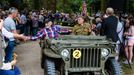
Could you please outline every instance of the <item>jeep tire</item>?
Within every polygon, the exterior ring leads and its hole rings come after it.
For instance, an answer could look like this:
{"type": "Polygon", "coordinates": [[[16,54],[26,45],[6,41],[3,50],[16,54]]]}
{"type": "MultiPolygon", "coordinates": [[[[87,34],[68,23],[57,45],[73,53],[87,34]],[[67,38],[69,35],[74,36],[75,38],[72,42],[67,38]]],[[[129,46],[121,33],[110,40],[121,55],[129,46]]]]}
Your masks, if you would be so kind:
{"type": "Polygon", "coordinates": [[[56,75],[56,72],[55,65],[54,61],[50,59],[46,59],[44,63],[45,63],[44,66],[45,66],[44,69],[44,75],[56,75]]]}
{"type": "Polygon", "coordinates": [[[117,61],[113,58],[109,59],[108,59],[105,65],[105,74],[108,75],[122,75],[122,71],[121,67],[117,61]]]}
{"type": "Polygon", "coordinates": [[[44,69],[44,63],[45,57],[43,53],[41,53],[41,57],[40,60],[41,58],[41,63],[40,64],[42,69],[44,69]]]}

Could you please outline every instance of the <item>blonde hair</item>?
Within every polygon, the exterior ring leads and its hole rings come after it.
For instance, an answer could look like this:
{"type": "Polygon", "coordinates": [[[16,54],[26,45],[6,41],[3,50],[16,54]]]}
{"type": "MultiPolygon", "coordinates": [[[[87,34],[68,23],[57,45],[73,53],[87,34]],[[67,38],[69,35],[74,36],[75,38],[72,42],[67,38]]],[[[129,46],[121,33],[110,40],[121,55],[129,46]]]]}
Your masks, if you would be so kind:
{"type": "Polygon", "coordinates": [[[110,7],[106,9],[106,13],[109,15],[113,15],[114,13],[114,9],[110,7]]]}

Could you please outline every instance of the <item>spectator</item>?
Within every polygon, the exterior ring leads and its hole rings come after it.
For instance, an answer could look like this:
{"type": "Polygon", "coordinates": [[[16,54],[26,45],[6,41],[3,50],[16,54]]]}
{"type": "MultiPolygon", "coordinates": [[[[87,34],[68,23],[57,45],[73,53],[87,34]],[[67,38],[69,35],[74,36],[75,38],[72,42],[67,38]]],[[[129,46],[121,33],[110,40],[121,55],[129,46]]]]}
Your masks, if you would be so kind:
{"type": "Polygon", "coordinates": [[[28,32],[27,33],[28,28],[26,24],[27,20],[25,13],[23,12],[20,17],[21,22],[21,26],[22,26],[20,30],[20,33],[23,34],[23,32],[26,36],[28,32]]]}
{"type": "MultiPolygon", "coordinates": [[[[0,63],[2,63],[4,64],[0,64],[1,65],[3,66],[0,66],[1,70],[0,68],[0,75],[20,75],[20,71],[18,67],[16,65],[15,67],[16,61],[15,59],[10,62],[7,63],[3,63],[3,60],[4,53],[2,49],[4,47],[0,47],[0,63]],[[14,69],[11,67],[14,66],[14,69]]],[[[2,32],[2,38],[0,39],[3,39],[3,41],[1,41],[2,43],[0,44],[5,44],[4,41],[4,40],[3,36],[5,36],[5,37],[10,39],[11,38],[16,38],[25,40],[27,38],[25,36],[11,33],[12,32],[8,32],[3,26],[3,20],[0,20],[0,29],[2,32]]],[[[5,45],[0,45],[3,46],[5,45]]]]}
{"type": "Polygon", "coordinates": [[[32,17],[32,34],[34,37],[37,33],[38,29],[38,18],[39,20],[37,13],[35,12],[33,12],[32,17]]]}
{"type": "Polygon", "coordinates": [[[103,20],[101,30],[101,35],[106,35],[106,37],[111,39],[113,42],[117,42],[118,40],[117,27],[118,19],[114,16],[114,12],[113,8],[107,8],[106,13],[108,17],[103,20]]]}
{"type": "Polygon", "coordinates": [[[125,49],[126,55],[129,61],[125,60],[127,61],[124,62],[124,63],[127,64],[128,64],[128,62],[130,63],[131,65],[132,63],[133,52],[134,40],[134,18],[132,17],[127,19],[127,23],[129,26],[128,30],[123,34],[126,36],[126,40],[127,40],[125,49]]]}
{"type": "MultiPolygon", "coordinates": [[[[15,23],[13,19],[17,17],[18,11],[16,8],[12,7],[9,9],[9,15],[8,16],[4,21],[4,28],[9,32],[13,32],[11,33],[17,34],[16,27],[15,23]]],[[[5,58],[5,63],[11,62],[12,60],[12,54],[14,49],[14,45],[15,41],[14,43],[15,39],[14,38],[10,38],[6,40],[8,43],[8,45],[5,50],[5,55],[6,53],[5,58]]]]}
{"type": "Polygon", "coordinates": [[[95,30],[96,28],[96,35],[100,35],[100,33],[102,22],[101,17],[100,19],[99,17],[95,19],[96,26],[95,30]]]}
{"type": "MultiPolygon", "coordinates": [[[[107,8],[106,11],[107,18],[105,18],[102,22],[101,31],[101,35],[104,36],[105,35],[109,40],[110,38],[113,42],[117,42],[118,40],[118,36],[117,29],[118,19],[117,19],[115,15],[114,17],[114,12],[113,8],[107,8]]],[[[119,53],[117,49],[116,51],[116,53],[119,53]]],[[[118,60],[118,56],[117,55],[116,60],[118,60]]],[[[114,48],[116,49],[118,48],[114,48]]]]}
{"type": "MultiPolygon", "coordinates": [[[[120,43],[124,43],[123,39],[123,35],[124,27],[123,23],[119,20],[119,16],[117,16],[118,20],[117,31],[119,39],[117,42],[117,48],[116,46],[117,49],[115,50],[119,50],[117,51],[119,55],[121,48],[121,46],[122,44],[120,43]]],[[[118,60],[118,57],[117,58],[118,60]]]]}
{"type": "Polygon", "coordinates": [[[101,18],[97,18],[95,19],[96,21],[96,27],[100,32],[101,27],[102,23],[101,25],[102,21],[101,18]]]}
{"type": "Polygon", "coordinates": [[[43,25],[44,17],[42,12],[40,12],[39,19],[39,28],[43,28],[43,25]]]}
{"type": "Polygon", "coordinates": [[[29,27],[28,31],[31,36],[32,34],[32,15],[30,11],[27,15],[27,24],[29,27]]]}

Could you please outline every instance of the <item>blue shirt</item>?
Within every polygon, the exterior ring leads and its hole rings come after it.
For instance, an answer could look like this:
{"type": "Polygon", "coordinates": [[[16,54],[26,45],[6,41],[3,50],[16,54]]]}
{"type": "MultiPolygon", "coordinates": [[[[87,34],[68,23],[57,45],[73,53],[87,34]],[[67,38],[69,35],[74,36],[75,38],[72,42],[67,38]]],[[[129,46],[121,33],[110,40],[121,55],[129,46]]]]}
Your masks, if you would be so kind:
{"type": "MultiPolygon", "coordinates": [[[[4,20],[4,27],[7,31],[12,32],[14,30],[16,30],[16,26],[14,20],[12,18],[8,17],[4,20]]],[[[8,39],[11,41],[12,41],[16,40],[13,38],[8,39]]]]}

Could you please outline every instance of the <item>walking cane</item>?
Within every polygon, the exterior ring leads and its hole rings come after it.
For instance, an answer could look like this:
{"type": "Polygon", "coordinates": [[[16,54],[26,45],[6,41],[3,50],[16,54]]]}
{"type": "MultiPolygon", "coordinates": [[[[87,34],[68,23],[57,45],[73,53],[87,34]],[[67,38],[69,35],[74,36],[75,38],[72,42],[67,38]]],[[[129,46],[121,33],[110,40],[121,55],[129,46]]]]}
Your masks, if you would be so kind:
{"type": "MultiPolygon", "coordinates": [[[[123,51],[125,55],[125,57],[127,61],[130,68],[132,69],[132,67],[126,55],[125,50],[123,50],[123,51]]],[[[119,37],[118,35],[119,41],[123,49],[125,49],[125,47],[124,43],[122,43],[120,38],[119,37]]]]}

